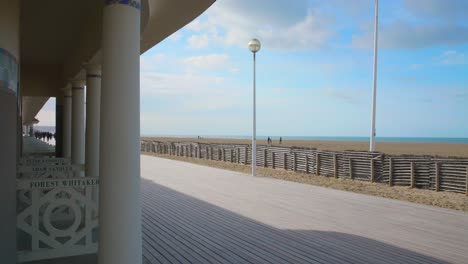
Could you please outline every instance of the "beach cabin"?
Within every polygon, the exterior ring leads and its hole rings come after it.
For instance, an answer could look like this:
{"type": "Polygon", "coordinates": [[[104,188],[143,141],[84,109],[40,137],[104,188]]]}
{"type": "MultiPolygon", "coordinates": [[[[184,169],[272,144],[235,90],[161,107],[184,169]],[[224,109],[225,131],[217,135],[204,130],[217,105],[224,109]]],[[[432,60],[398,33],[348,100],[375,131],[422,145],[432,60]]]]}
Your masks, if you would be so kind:
{"type": "Polygon", "coordinates": [[[209,0],[0,0],[0,228],[0,264],[21,263],[142,263],[140,200],[140,107],[139,74],[140,55],[172,34],[204,12],[215,0],[209,0]],[[33,138],[33,126],[38,122],[35,116],[50,97],[56,97],[56,145],[52,146],[33,138]]]}

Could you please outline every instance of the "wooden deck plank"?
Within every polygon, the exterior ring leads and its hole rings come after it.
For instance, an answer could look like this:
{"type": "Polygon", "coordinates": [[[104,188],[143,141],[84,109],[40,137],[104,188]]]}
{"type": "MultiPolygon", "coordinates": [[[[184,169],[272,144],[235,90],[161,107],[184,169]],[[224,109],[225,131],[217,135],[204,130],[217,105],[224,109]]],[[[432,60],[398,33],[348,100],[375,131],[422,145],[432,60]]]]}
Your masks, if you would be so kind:
{"type": "MultiPolygon", "coordinates": [[[[206,221],[206,224],[211,226],[216,225],[222,228],[222,231],[227,233],[238,232],[243,243],[253,238],[249,233],[258,238],[252,246],[258,247],[263,244],[280,244],[289,251],[285,253],[294,254],[299,254],[307,257],[306,262],[312,261],[329,263],[331,260],[334,263],[349,263],[354,257],[356,261],[361,262],[371,261],[364,255],[351,257],[350,253],[357,251],[365,252],[374,250],[371,245],[362,249],[356,246],[351,243],[342,245],[341,249],[330,256],[330,247],[334,245],[335,241],[327,246],[324,239],[309,240],[301,239],[293,233],[286,234],[284,233],[277,234],[278,231],[270,228],[266,228],[262,225],[258,223],[242,220],[238,223],[231,217],[223,215],[216,217],[216,213],[208,212],[211,219],[206,219],[201,215],[195,213],[200,212],[208,213],[206,208],[197,208],[193,203],[185,205],[180,203],[176,204],[171,204],[170,202],[164,201],[167,206],[177,208],[184,213],[178,215],[181,217],[191,211],[191,215],[201,220],[206,221]],[[264,238],[270,238],[267,240],[264,238]]],[[[170,215],[175,213],[166,211],[160,208],[161,212],[165,215],[170,215]]],[[[274,248],[270,248],[274,252],[282,249],[274,248]]],[[[156,197],[148,197],[149,200],[156,200],[156,197]]],[[[208,233],[214,232],[211,230],[201,230],[208,233]]],[[[393,263],[393,261],[389,260],[385,263],[393,263]]]]}
{"type": "MultiPolygon", "coordinates": [[[[224,248],[228,248],[232,249],[235,253],[248,261],[248,263],[271,263],[266,260],[264,255],[259,254],[252,249],[247,248],[242,241],[238,241],[234,240],[229,236],[223,233],[218,232],[210,230],[209,232],[206,230],[199,230],[194,224],[188,224],[192,232],[197,233],[198,236],[200,236],[200,233],[204,233],[210,236],[213,241],[218,244],[218,247],[224,248]]],[[[163,213],[168,216],[168,212],[159,208],[162,214],[163,213]]],[[[224,256],[228,262],[233,260],[224,256]]],[[[153,213],[158,213],[160,212],[153,211],[153,213]]],[[[180,218],[184,218],[183,214],[180,218]]],[[[200,237],[197,238],[200,239],[200,237]]]]}
{"type": "MultiPolygon", "coordinates": [[[[154,157],[142,156],[142,191],[143,225],[146,234],[144,244],[153,246],[153,250],[163,255],[169,254],[170,263],[180,263],[179,257],[190,263],[285,263],[380,263],[386,264],[398,262],[411,263],[465,263],[468,258],[468,214],[449,210],[306,185],[258,177],[254,178],[243,174],[154,157]]],[[[149,261],[162,262],[153,256],[149,261]]]]}
{"type": "MultiPolygon", "coordinates": [[[[318,263],[321,262],[325,263],[330,260],[328,253],[326,258],[321,259],[316,255],[320,255],[320,252],[316,252],[312,255],[295,248],[303,246],[283,235],[279,236],[273,236],[276,230],[265,228],[259,223],[245,221],[238,223],[227,215],[215,216],[220,213],[206,208],[200,207],[193,203],[185,204],[181,201],[177,201],[177,203],[172,203],[169,201],[164,201],[164,205],[169,207],[164,209],[162,204],[158,206],[159,210],[167,216],[175,214],[177,218],[182,219],[188,212],[198,220],[200,224],[192,225],[192,229],[198,229],[202,228],[201,232],[212,234],[218,232],[223,237],[223,241],[229,238],[234,239],[241,247],[254,248],[258,251],[262,250],[263,254],[276,256],[278,260],[291,261],[295,263],[309,263],[314,261],[318,263]],[[170,210],[170,208],[178,208],[182,213],[170,210]]],[[[147,200],[155,201],[157,197],[147,197],[147,200]]],[[[334,259],[334,263],[340,263],[339,259],[334,259]]],[[[345,263],[344,259],[342,262],[345,263]]]]}
{"type": "Polygon", "coordinates": [[[178,229],[177,232],[173,232],[165,230],[161,222],[154,222],[155,219],[148,215],[147,213],[143,212],[143,226],[147,228],[146,230],[152,230],[147,233],[150,236],[156,236],[160,238],[166,242],[173,240],[172,246],[174,245],[184,252],[184,256],[188,259],[192,260],[197,263],[216,263],[220,260],[213,259],[209,253],[202,250],[200,248],[197,244],[182,236],[178,229]]]}

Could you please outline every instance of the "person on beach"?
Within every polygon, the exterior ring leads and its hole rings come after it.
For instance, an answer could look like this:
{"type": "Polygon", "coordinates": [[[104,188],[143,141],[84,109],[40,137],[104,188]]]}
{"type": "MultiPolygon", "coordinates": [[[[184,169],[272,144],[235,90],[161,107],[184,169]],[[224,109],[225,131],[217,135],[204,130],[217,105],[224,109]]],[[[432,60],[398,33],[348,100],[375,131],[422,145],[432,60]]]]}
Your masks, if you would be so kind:
{"type": "Polygon", "coordinates": [[[282,137],[280,137],[279,140],[279,144],[282,144],[282,137]]]}

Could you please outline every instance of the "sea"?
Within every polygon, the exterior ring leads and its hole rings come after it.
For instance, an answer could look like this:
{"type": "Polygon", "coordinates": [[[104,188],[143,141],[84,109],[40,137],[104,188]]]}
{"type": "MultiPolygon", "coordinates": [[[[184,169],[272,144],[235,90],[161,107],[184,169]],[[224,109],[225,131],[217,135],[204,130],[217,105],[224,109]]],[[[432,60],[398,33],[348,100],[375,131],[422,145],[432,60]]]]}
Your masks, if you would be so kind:
{"type": "MultiPolygon", "coordinates": [[[[468,138],[460,138],[438,137],[376,137],[376,142],[407,142],[430,143],[461,143],[468,144],[468,138]]],[[[340,136],[281,136],[283,140],[310,140],[333,141],[346,141],[367,142],[370,140],[369,137],[362,137],[340,136]]],[[[203,138],[218,138],[241,139],[251,139],[251,136],[218,135],[141,135],[147,137],[163,137],[186,138],[196,138],[199,136],[203,138]]],[[[257,139],[266,139],[269,137],[274,141],[279,140],[280,136],[257,136],[257,139]]]]}
{"type": "MultiPolygon", "coordinates": [[[[468,144],[468,138],[444,137],[376,137],[376,142],[408,142],[431,143],[461,143],[468,144]]],[[[336,136],[281,136],[283,140],[310,140],[333,141],[344,141],[367,142],[369,141],[369,137],[336,136]]],[[[241,139],[251,139],[251,136],[241,135],[172,135],[150,134],[142,134],[143,137],[162,137],[185,138],[196,138],[199,136],[203,138],[218,138],[241,139]]],[[[49,126],[36,126],[35,129],[41,131],[47,131],[53,133],[55,132],[55,127],[49,126]]],[[[269,136],[273,141],[279,140],[280,136],[269,136]]],[[[257,136],[257,139],[267,139],[268,136],[257,136]]]]}

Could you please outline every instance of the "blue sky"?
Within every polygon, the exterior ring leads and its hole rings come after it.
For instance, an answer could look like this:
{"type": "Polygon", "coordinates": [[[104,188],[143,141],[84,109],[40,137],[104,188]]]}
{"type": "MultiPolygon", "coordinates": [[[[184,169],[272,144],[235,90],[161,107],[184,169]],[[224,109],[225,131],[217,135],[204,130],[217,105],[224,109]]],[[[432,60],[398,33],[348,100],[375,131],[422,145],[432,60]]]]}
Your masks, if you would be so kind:
{"type": "MultiPolygon", "coordinates": [[[[263,49],[257,54],[257,134],[262,135],[303,136],[368,136],[370,128],[371,93],[372,83],[374,0],[293,0],[218,0],[209,10],[190,24],[141,56],[141,134],[206,135],[249,135],[251,131],[252,75],[252,55],[245,46],[253,36],[261,40],[263,49]]],[[[468,137],[468,64],[468,0],[380,0],[379,51],[377,109],[377,136],[412,137],[468,137]]]]}

